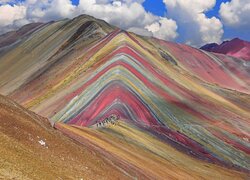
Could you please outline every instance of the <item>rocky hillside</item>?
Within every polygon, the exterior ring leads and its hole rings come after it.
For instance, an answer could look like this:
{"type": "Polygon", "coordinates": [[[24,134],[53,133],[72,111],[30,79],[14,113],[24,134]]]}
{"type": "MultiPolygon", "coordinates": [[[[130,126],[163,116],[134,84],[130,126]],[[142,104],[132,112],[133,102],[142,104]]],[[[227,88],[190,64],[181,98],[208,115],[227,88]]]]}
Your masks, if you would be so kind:
{"type": "Polygon", "coordinates": [[[83,146],[82,146],[66,137],[56,130],[52,128],[48,120],[32,112],[27,110],[16,103],[0,95],[0,151],[1,155],[0,162],[0,179],[96,179],[110,179],[129,178],[119,170],[99,155],[83,146]]]}
{"type": "Polygon", "coordinates": [[[183,177],[192,179],[245,178],[249,175],[250,165],[250,147],[249,143],[250,133],[250,65],[244,60],[221,54],[211,53],[184,45],[147,37],[143,37],[120,29],[92,17],[83,15],[71,20],[67,19],[61,21],[53,22],[37,27],[35,31],[20,38],[18,42],[1,48],[0,65],[0,93],[4,94],[21,104],[25,107],[46,118],[60,131],[91,149],[102,154],[113,162],[117,166],[128,172],[133,176],[142,176],[146,178],[158,178],[179,179],[183,177]]]}

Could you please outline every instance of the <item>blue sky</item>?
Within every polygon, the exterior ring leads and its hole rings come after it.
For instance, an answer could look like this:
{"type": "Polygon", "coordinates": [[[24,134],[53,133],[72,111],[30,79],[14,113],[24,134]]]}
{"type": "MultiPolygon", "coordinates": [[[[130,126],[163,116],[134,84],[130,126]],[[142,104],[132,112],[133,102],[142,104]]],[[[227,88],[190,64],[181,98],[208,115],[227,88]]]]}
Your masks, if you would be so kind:
{"type": "MultiPolygon", "coordinates": [[[[166,9],[165,5],[162,0],[145,0],[143,4],[144,8],[148,11],[156,15],[160,16],[164,16],[167,10],[167,7],[166,9]]],[[[223,2],[227,2],[231,0],[217,0],[216,2],[216,6],[211,10],[207,13],[205,14],[209,17],[216,16],[218,17],[218,13],[220,5],[223,2]]],[[[79,4],[79,0],[71,0],[74,5],[78,5],[79,4]]]]}
{"type": "Polygon", "coordinates": [[[206,14],[208,17],[212,17],[215,16],[219,18],[219,13],[218,12],[220,8],[221,3],[224,2],[228,2],[231,0],[217,0],[216,3],[216,4],[211,10],[206,13],[206,14]]]}
{"type": "Polygon", "coordinates": [[[151,12],[156,15],[160,16],[164,16],[167,10],[165,6],[165,5],[162,0],[146,0],[143,4],[144,8],[148,11],[151,12]]]}
{"type": "MultiPolygon", "coordinates": [[[[163,16],[166,14],[167,10],[162,0],[146,0],[143,4],[143,5],[146,10],[151,12],[156,15],[163,16]]],[[[241,29],[234,28],[230,28],[224,27],[224,33],[223,38],[224,40],[231,39],[238,37],[242,39],[250,41],[250,29],[249,32],[245,31],[243,31],[239,30],[241,29]]],[[[216,4],[212,9],[205,13],[207,17],[211,18],[212,17],[214,16],[220,19],[219,12],[220,6],[222,2],[228,2],[231,0],[217,0],[216,3],[216,4]]],[[[175,40],[182,43],[182,37],[180,37],[175,40]]],[[[250,11],[249,14],[250,16],[250,11]]]]}
{"type": "MultiPolygon", "coordinates": [[[[165,16],[167,11],[167,7],[165,5],[162,0],[145,0],[142,4],[146,11],[148,11],[158,16],[165,16]]],[[[223,41],[224,40],[231,39],[237,37],[250,41],[250,33],[246,31],[241,31],[240,29],[230,28],[224,27],[223,41]]],[[[229,2],[232,0],[216,0],[216,4],[212,9],[205,13],[207,17],[211,18],[212,17],[214,16],[220,19],[219,12],[221,3],[224,2],[229,2]]],[[[177,42],[183,42],[183,38],[181,36],[176,39],[177,42]]],[[[73,4],[78,5],[79,1],[80,0],[71,0],[73,4]]],[[[178,33],[182,33],[181,30],[182,29],[179,29],[178,33]]],[[[182,30],[185,31],[185,30],[186,29],[182,30]]],[[[203,1],[205,0],[200,0],[203,1]]]]}
{"type": "Polygon", "coordinates": [[[10,30],[14,30],[25,24],[39,21],[44,22],[66,18],[72,18],[81,14],[88,14],[98,18],[103,19],[110,23],[123,29],[128,30],[143,35],[153,36],[157,38],[190,44],[197,47],[207,43],[214,42],[221,43],[222,41],[238,37],[242,39],[250,41],[249,29],[250,29],[250,0],[161,0],[47,0],[43,1],[37,0],[27,1],[29,0],[0,0],[0,34],[10,30]]]}
{"type": "MultiPolygon", "coordinates": [[[[145,0],[143,4],[144,9],[156,15],[160,16],[164,16],[167,10],[167,7],[166,9],[165,5],[162,0],[145,0]]],[[[209,17],[216,16],[218,17],[218,10],[219,12],[220,4],[223,2],[227,2],[231,0],[217,0],[216,3],[215,7],[207,13],[205,14],[209,17]]],[[[71,0],[74,5],[78,5],[79,4],[79,0],[71,0]]]]}

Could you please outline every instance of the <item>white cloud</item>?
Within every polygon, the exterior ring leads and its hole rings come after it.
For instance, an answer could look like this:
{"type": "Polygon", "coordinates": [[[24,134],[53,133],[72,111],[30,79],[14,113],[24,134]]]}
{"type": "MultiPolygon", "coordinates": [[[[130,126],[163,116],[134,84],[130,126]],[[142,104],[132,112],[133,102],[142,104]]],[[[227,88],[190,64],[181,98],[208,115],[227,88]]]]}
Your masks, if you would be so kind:
{"type": "Polygon", "coordinates": [[[201,35],[201,42],[204,43],[208,43],[213,42],[220,43],[222,35],[223,35],[223,28],[222,24],[219,19],[215,18],[216,17],[208,18],[203,14],[199,14],[199,15],[197,18],[197,22],[199,23],[200,27],[199,31],[201,35]]]}
{"type": "Polygon", "coordinates": [[[177,29],[177,25],[173,20],[156,16],[148,12],[146,12],[142,4],[145,0],[128,0],[108,2],[104,3],[105,2],[99,3],[93,0],[80,0],[79,8],[80,12],[92,15],[98,18],[101,18],[112,24],[124,29],[140,34],[145,35],[150,35],[167,40],[173,40],[177,35],[176,31],[177,29]],[[159,25],[159,29],[154,32],[150,31],[147,27],[155,23],[159,25]],[[164,27],[166,32],[163,32],[163,27],[164,27]]]}
{"type": "Polygon", "coordinates": [[[149,14],[147,14],[141,4],[137,3],[138,2],[133,3],[129,3],[129,4],[116,1],[115,1],[111,3],[102,4],[98,4],[93,0],[80,0],[80,2],[78,8],[80,12],[78,13],[85,13],[105,20],[110,23],[125,29],[129,28],[133,26],[139,27],[143,27],[148,21],[149,23],[155,20],[156,19],[153,15],[149,14]]]}
{"type": "Polygon", "coordinates": [[[139,34],[146,35],[152,35],[156,37],[165,39],[166,40],[170,40],[174,39],[177,35],[176,30],[177,30],[177,26],[174,21],[169,19],[156,16],[151,13],[145,11],[144,7],[142,6],[143,0],[136,0],[138,1],[133,0],[113,1],[114,2],[107,1],[100,3],[94,0],[80,0],[78,8],[80,13],[84,13],[103,19],[108,22],[119,27],[139,34]],[[159,29],[154,32],[150,31],[147,27],[155,23],[159,25],[159,29]],[[166,32],[163,32],[163,26],[166,32]]]}
{"type": "Polygon", "coordinates": [[[26,7],[21,5],[14,5],[12,6],[8,4],[3,4],[5,5],[0,6],[0,34],[6,32],[10,30],[13,30],[25,24],[21,23],[25,17],[26,9],[26,7]]]}
{"type": "Polygon", "coordinates": [[[206,43],[215,42],[219,43],[223,34],[223,26],[219,19],[215,17],[210,18],[206,17],[205,12],[206,12],[215,6],[216,1],[214,0],[162,0],[166,5],[168,12],[168,16],[172,18],[176,21],[179,28],[182,29],[182,36],[185,42],[195,46],[199,46],[206,43]]]}
{"type": "Polygon", "coordinates": [[[44,22],[52,20],[56,20],[64,18],[71,18],[78,15],[83,14],[88,14],[106,21],[109,23],[119,27],[126,30],[145,35],[154,35],[155,37],[162,38],[166,40],[174,39],[177,35],[176,31],[177,29],[177,25],[173,20],[153,15],[152,13],[146,11],[142,5],[145,0],[80,0],[78,6],[73,5],[70,0],[28,0],[16,4],[15,6],[5,5],[0,6],[0,14],[5,12],[2,6],[10,6],[11,11],[17,13],[22,9],[22,14],[10,16],[8,17],[4,16],[0,17],[0,27],[5,27],[1,29],[3,30],[16,28],[17,24],[21,24],[20,22],[36,22],[40,21],[44,22]],[[159,28],[155,32],[150,31],[147,27],[151,26],[153,24],[158,24],[159,28]],[[17,19],[19,23],[15,23],[17,19]],[[11,28],[11,24],[13,25],[11,28]]]}
{"type": "Polygon", "coordinates": [[[0,33],[4,33],[4,32],[16,29],[26,24],[33,22],[46,22],[48,21],[62,19],[60,18],[72,17],[75,15],[74,12],[76,7],[72,4],[70,0],[27,0],[23,2],[16,3],[13,5],[6,4],[0,5],[0,29],[1,27],[0,33]]]}
{"type": "Polygon", "coordinates": [[[34,21],[46,21],[57,20],[62,18],[73,17],[75,14],[75,10],[76,6],[72,5],[71,1],[69,0],[27,0],[22,4],[26,7],[27,7],[26,15],[26,19],[27,19],[33,22],[34,21]]]}
{"type": "MultiPolygon", "coordinates": [[[[246,27],[250,28],[250,17],[249,19],[250,11],[250,1],[248,0],[231,0],[230,2],[226,2],[221,4],[219,13],[225,25],[227,26],[241,28],[246,27]]],[[[248,30],[249,32],[249,29],[248,30]]]]}
{"type": "Polygon", "coordinates": [[[150,25],[146,26],[146,29],[150,32],[152,32],[153,36],[160,39],[166,39],[171,40],[175,39],[178,35],[176,31],[177,31],[177,26],[176,22],[171,19],[163,18],[159,18],[161,19],[157,22],[155,22],[150,25]]]}
{"type": "Polygon", "coordinates": [[[24,6],[18,6],[16,5],[12,6],[8,4],[6,4],[1,6],[0,5],[0,10],[1,14],[0,19],[0,26],[6,26],[11,24],[16,20],[23,19],[25,16],[26,7],[24,6]]]}
{"type": "Polygon", "coordinates": [[[153,33],[149,31],[145,28],[132,27],[128,29],[127,30],[127,31],[136,33],[137,34],[144,36],[153,36],[153,33]]]}

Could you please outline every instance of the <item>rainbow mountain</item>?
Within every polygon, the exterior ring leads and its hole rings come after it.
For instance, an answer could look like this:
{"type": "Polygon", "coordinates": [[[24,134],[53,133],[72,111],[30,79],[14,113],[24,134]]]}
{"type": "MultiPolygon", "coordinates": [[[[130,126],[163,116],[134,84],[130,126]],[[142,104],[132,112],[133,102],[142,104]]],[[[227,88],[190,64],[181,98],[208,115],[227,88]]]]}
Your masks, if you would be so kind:
{"type": "Polygon", "coordinates": [[[249,179],[250,170],[250,65],[248,61],[221,54],[211,53],[185,45],[137,35],[120,29],[110,25],[105,22],[86,15],[82,15],[71,20],[67,19],[55,22],[31,24],[21,29],[21,33],[15,32],[0,36],[0,93],[9,97],[28,109],[48,119],[55,128],[77,141],[100,153],[124,171],[131,178],[137,177],[145,179],[201,179],[221,178],[234,179],[249,179]]]}

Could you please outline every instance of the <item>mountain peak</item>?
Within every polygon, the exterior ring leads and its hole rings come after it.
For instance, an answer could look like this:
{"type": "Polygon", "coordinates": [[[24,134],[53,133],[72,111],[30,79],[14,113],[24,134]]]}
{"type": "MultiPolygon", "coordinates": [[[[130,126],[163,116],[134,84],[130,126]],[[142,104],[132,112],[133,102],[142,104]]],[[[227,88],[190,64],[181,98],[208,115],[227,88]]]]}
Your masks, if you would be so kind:
{"type": "Polygon", "coordinates": [[[217,53],[224,54],[239,58],[246,60],[250,60],[250,42],[245,41],[239,38],[235,38],[231,40],[224,41],[219,45],[215,43],[207,44],[201,47],[200,49],[211,52],[217,53]]]}
{"type": "MultiPolygon", "coordinates": [[[[250,72],[248,67],[241,60],[233,59],[228,56],[213,55],[189,46],[166,41],[155,38],[147,38],[116,28],[101,20],[86,15],[82,15],[72,19],[67,19],[49,23],[20,39],[14,44],[0,52],[0,92],[40,115],[48,118],[55,129],[85,145],[92,151],[97,151],[106,157],[120,169],[126,170],[126,174],[132,173],[130,177],[142,176],[151,179],[170,179],[184,177],[191,179],[221,178],[246,176],[240,174],[236,175],[238,170],[245,171],[249,170],[248,159],[249,150],[248,146],[249,138],[246,131],[248,124],[249,114],[250,72]],[[203,170],[197,175],[196,168],[203,170]]],[[[111,175],[116,179],[111,168],[111,175]]],[[[216,43],[210,46],[221,46],[216,43]]],[[[0,103],[0,116],[2,112],[0,103]]],[[[223,46],[228,46],[226,41],[223,46]]],[[[14,126],[9,126],[15,131],[14,126]]]]}
{"type": "Polygon", "coordinates": [[[230,41],[245,41],[237,37],[235,38],[234,38],[230,41]]]}
{"type": "Polygon", "coordinates": [[[204,50],[211,51],[215,48],[219,46],[219,44],[215,43],[211,43],[207,44],[201,47],[200,49],[204,50]]]}

